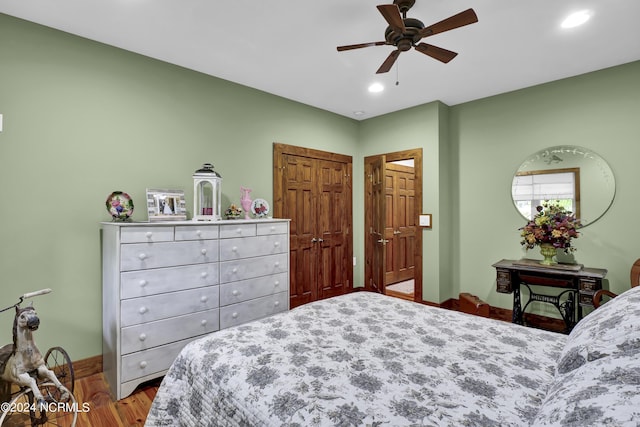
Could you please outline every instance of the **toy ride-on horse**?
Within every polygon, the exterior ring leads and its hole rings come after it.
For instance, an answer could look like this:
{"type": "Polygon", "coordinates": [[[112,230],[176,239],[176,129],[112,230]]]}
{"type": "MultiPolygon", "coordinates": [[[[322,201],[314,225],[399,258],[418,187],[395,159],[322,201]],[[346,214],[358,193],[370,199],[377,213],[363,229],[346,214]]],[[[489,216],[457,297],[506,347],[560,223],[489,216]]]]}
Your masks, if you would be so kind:
{"type": "Polygon", "coordinates": [[[33,335],[40,325],[40,321],[32,303],[21,309],[20,304],[25,299],[49,293],[52,289],[44,289],[22,295],[17,303],[0,311],[5,311],[15,307],[15,315],[13,325],[13,343],[0,347],[0,396],[2,403],[2,412],[0,412],[0,427],[19,425],[42,426],[40,425],[74,426],[77,418],[77,403],[73,395],[73,369],[66,351],[59,347],[52,347],[44,358],[35,343],[33,335]],[[20,389],[16,393],[11,391],[12,383],[20,389]]]}

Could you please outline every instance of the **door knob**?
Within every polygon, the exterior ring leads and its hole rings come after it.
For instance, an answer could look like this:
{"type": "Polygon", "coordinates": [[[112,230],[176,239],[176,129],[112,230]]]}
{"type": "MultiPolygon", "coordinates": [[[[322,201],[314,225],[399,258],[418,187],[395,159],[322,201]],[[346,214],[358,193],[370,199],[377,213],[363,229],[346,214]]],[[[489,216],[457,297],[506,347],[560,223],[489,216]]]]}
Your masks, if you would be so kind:
{"type": "Polygon", "coordinates": [[[315,238],[312,238],[311,242],[314,243],[318,242],[318,239],[314,237],[315,238]]]}

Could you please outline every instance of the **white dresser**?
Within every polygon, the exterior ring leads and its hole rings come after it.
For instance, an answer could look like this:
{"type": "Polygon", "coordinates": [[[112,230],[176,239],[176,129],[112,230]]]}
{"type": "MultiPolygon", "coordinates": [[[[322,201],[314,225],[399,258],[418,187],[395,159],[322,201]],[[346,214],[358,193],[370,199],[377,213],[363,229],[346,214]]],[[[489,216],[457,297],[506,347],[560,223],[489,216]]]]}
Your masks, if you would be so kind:
{"type": "Polygon", "coordinates": [[[289,309],[289,220],[264,219],[209,222],[126,223],[102,222],[103,290],[103,370],[114,396],[120,400],[130,394],[140,383],[163,375],[185,344],[200,336],[289,309]]]}

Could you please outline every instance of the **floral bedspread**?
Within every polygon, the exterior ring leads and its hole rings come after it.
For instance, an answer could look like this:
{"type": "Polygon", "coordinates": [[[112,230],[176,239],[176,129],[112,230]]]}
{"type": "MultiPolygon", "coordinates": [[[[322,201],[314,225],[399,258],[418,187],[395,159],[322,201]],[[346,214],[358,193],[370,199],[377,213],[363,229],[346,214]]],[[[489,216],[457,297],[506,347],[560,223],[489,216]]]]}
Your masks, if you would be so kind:
{"type": "Polygon", "coordinates": [[[396,426],[420,425],[441,426],[522,426],[532,423],[552,381],[557,362],[567,337],[563,335],[469,315],[366,292],[358,292],[301,306],[291,311],[211,334],[186,346],[163,380],[146,421],[147,426],[396,426]]]}

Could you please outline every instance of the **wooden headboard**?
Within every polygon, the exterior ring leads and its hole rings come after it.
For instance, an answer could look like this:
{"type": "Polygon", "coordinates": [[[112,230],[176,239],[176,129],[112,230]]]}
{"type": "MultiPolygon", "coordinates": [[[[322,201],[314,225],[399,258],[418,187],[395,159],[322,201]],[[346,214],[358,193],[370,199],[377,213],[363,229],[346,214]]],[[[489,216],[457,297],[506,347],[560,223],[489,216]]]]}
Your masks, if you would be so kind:
{"type": "Polygon", "coordinates": [[[631,287],[633,287],[640,286],[640,259],[636,260],[631,269],[630,278],[631,287]]]}

